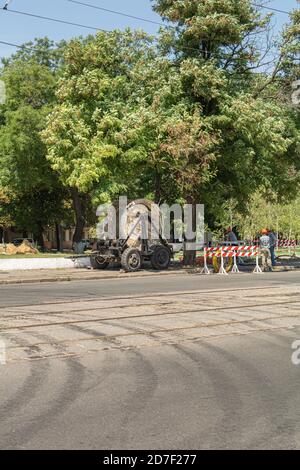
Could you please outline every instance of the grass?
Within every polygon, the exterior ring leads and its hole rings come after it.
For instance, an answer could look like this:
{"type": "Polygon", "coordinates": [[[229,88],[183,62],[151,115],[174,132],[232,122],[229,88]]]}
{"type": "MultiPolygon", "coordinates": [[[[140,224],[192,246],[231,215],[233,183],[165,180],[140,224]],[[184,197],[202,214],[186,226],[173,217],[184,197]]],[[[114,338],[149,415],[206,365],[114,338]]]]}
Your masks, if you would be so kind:
{"type": "Polygon", "coordinates": [[[293,256],[295,254],[296,256],[300,256],[300,250],[297,248],[296,248],[295,252],[293,247],[291,247],[290,252],[288,248],[282,249],[280,249],[276,250],[276,255],[279,256],[289,256],[289,255],[293,256]]]}
{"type": "MultiPolygon", "coordinates": [[[[28,254],[10,255],[0,254],[0,260],[3,259],[7,260],[10,259],[29,259],[58,258],[62,258],[71,257],[73,253],[40,253],[38,254],[28,254]]],[[[285,255],[288,256],[289,254],[289,248],[282,249],[276,250],[276,255],[279,256],[285,255]]],[[[183,257],[183,253],[177,253],[174,258],[177,262],[183,257]]],[[[300,257],[300,249],[296,248],[296,255],[300,257]]],[[[197,252],[197,256],[203,256],[204,254],[202,251],[197,252]]],[[[291,255],[293,255],[295,249],[291,248],[291,255]]],[[[89,256],[89,254],[86,255],[89,256]]]]}
{"type": "Polygon", "coordinates": [[[63,253],[65,254],[59,253],[54,253],[56,254],[50,253],[41,253],[37,254],[24,254],[10,255],[0,254],[0,260],[3,259],[7,260],[12,259],[34,259],[53,258],[62,258],[69,257],[73,254],[69,253],[63,253]]]}

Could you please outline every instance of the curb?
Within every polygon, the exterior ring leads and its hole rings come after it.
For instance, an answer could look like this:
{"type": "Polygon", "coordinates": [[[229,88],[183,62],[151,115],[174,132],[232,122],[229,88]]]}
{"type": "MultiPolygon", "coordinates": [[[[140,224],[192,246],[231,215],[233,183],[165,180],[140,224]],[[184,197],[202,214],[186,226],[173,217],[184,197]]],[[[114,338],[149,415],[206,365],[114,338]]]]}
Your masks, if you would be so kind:
{"type": "Polygon", "coordinates": [[[155,273],[119,273],[114,275],[110,275],[103,277],[92,275],[88,277],[81,277],[75,278],[72,276],[60,276],[45,278],[38,278],[16,279],[0,280],[0,285],[20,284],[43,283],[66,282],[79,281],[100,280],[98,281],[107,280],[135,278],[144,278],[155,277],[168,276],[182,274],[193,274],[195,273],[185,270],[176,270],[172,271],[155,273]]]}

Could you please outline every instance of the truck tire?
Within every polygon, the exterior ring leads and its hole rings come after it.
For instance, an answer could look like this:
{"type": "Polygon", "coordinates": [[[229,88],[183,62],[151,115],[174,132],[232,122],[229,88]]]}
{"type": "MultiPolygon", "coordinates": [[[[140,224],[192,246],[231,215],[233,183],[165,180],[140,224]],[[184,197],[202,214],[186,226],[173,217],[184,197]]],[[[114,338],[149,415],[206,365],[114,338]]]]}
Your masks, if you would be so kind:
{"type": "Polygon", "coordinates": [[[168,269],[169,266],[171,261],[171,255],[170,251],[167,247],[158,245],[159,246],[155,247],[152,255],[150,260],[151,262],[152,268],[156,270],[163,270],[168,269]]]}
{"type": "Polygon", "coordinates": [[[141,254],[139,250],[134,248],[127,248],[123,253],[121,257],[121,265],[125,271],[130,272],[134,272],[138,271],[141,267],[142,263],[142,259],[141,254]]]}
{"type": "Polygon", "coordinates": [[[91,265],[93,269],[103,270],[107,268],[109,266],[109,262],[108,262],[101,256],[91,256],[90,259],[91,265]]]}

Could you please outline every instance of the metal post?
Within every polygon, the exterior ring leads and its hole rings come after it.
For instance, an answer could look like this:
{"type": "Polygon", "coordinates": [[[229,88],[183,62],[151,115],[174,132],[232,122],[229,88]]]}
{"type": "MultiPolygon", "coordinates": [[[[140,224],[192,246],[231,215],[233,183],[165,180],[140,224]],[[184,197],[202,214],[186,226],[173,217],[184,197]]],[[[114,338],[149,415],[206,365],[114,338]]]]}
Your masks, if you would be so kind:
{"type": "Polygon", "coordinates": [[[259,252],[257,252],[256,259],[256,266],[253,272],[253,273],[258,274],[262,274],[263,272],[260,266],[259,265],[259,252]]]}
{"type": "Polygon", "coordinates": [[[240,273],[239,268],[238,270],[237,258],[236,251],[234,251],[234,264],[231,272],[234,274],[235,273],[240,273]]]}
{"type": "Polygon", "coordinates": [[[207,255],[208,251],[206,247],[204,247],[204,267],[202,271],[201,270],[201,274],[203,274],[210,275],[211,273],[207,265],[207,255]]]}
{"type": "Polygon", "coordinates": [[[225,269],[224,266],[223,250],[223,247],[221,247],[221,265],[220,270],[218,274],[221,275],[228,275],[228,274],[225,269]]]}

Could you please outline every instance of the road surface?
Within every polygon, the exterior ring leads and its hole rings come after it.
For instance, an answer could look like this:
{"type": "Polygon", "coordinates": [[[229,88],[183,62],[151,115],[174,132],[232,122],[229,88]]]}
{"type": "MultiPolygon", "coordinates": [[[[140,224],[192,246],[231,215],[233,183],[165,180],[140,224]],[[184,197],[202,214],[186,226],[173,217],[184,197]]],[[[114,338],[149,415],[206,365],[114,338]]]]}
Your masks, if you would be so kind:
{"type": "Polygon", "coordinates": [[[300,340],[300,273],[290,273],[273,273],[261,276],[244,275],[227,277],[186,275],[101,281],[0,286],[0,339],[5,345],[6,365],[0,365],[0,449],[267,449],[300,449],[300,367],[291,363],[293,341],[300,340]]]}

